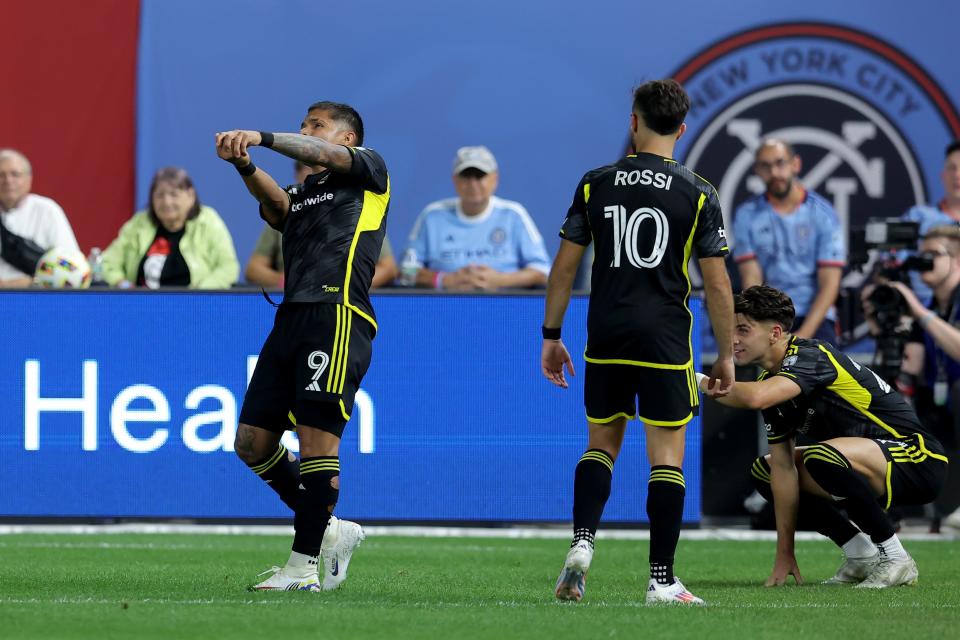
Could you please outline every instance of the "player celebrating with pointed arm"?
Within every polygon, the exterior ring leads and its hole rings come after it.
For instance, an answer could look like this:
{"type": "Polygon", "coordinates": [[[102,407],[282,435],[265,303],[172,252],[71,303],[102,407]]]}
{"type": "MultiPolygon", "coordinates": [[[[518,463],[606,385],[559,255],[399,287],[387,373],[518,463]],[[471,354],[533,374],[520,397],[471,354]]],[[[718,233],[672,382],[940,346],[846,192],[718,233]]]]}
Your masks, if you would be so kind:
{"type": "Polygon", "coordinates": [[[342,433],[352,411],[355,394],[370,363],[376,320],[368,294],[384,235],[390,188],[386,166],[379,154],[363,147],[363,122],[352,106],[331,102],[319,102],[309,106],[299,134],[234,131],[216,134],[217,155],[235,166],[252,196],[260,203],[261,218],[283,234],[285,293],[272,330],[265,342],[245,396],[235,446],[238,456],[294,510],[295,535],[288,563],[253,588],[260,590],[326,590],[336,588],[345,578],[350,555],[364,537],[359,525],[331,516],[339,494],[339,447],[342,433]],[[252,146],[265,147],[315,168],[303,184],[281,189],[271,177],[253,164],[247,150],[252,146]],[[295,417],[301,457],[299,462],[279,441],[290,424],[289,416],[295,417]],[[325,570],[322,582],[317,569],[322,555],[325,570]]]}
{"type": "Polygon", "coordinates": [[[646,507],[650,522],[650,576],[645,601],[702,604],[673,574],[673,562],[681,525],[685,488],[682,466],[686,425],[699,411],[691,345],[692,315],[687,304],[691,287],[686,266],[695,249],[704,278],[709,312],[718,344],[719,358],[713,370],[718,395],[725,393],[733,382],[732,337],[732,291],[723,260],[728,252],[717,193],[711,185],[672,159],[674,144],[685,131],[684,119],[691,103],[685,91],[672,79],[644,83],[635,91],[630,123],[635,152],[611,165],[588,171],[578,186],[560,234],[563,239],[549,276],[541,362],[543,374],[556,385],[567,389],[564,367],[573,376],[571,357],[561,340],[561,328],[576,271],[587,246],[594,241],[595,251],[589,307],[585,389],[588,447],[576,467],[574,481],[574,537],[554,592],[558,599],[579,601],[583,597],[586,577],[594,551],[594,537],[611,488],[613,467],[624,438],[627,420],[636,418],[638,393],[651,470],[646,507]]]}
{"type": "MultiPolygon", "coordinates": [[[[825,341],[799,338],[788,333],[796,315],[790,297],[769,286],[751,286],[735,298],[734,360],[739,364],[759,364],[763,369],[757,382],[735,382],[729,394],[717,400],[729,406],[762,410],[771,453],[754,461],[751,472],[760,492],[773,501],[777,528],[777,556],[766,586],[782,585],[791,574],[799,584],[802,580],[794,551],[794,536],[799,517],[843,549],[846,561],[827,584],[857,583],[863,589],[915,584],[919,576],[915,561],[905,552],[884,509],[933,501],[943,485],[948,461],[939,442],[926,430],[907,401],[875,373],[856,362],[825,341]],[[798,433],[816,442],[811,446],[795,447],[798,433]],[[837,508],[844,506],[850,520],[837,508]]],[[[700,379],[700,388],[709,394],[706,380],[700,379]]]]}

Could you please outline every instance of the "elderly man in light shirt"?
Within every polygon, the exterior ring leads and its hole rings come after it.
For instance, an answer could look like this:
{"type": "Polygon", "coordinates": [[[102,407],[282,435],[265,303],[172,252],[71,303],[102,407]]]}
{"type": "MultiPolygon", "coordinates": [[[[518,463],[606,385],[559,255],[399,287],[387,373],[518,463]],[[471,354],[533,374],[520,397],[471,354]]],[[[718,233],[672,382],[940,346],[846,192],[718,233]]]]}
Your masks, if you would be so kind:
{"type": "MultiPolygon", "coordinates": [[[[61,207],[52,199],[31,193],[32,181],[32,169],[27,157],[12,149],[0,149],[0,220],[6,232],[31,240],[45,250],[56,247],[65,250],[79,251],[76,240],[66,216],[61,207]]],[[[0,257],[0,287],[5,288],[30,286],[33,274],[19,270],[0,257]]]]}
{"type": "Polygon", "coordinates": [[[550,263],[543,239],[527,210],[519,203],[494,196],[499,177],[497,162],[490,150],[482,146],[459,148],[453,163],[453,182],[458,196],[429,204],[419,216],[412,230],[404,260],[404,269],[416,268],[415,274],[406,274],[415,286],[458,291],[540,287],[546,284],[550,263]]]}

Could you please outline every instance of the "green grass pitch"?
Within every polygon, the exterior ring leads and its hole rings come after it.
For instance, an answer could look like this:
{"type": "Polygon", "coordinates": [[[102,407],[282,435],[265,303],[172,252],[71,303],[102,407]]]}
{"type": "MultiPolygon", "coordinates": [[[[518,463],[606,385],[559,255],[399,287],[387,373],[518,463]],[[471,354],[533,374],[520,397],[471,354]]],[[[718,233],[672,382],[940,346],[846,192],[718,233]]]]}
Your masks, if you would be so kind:
{"type": "Polygon", "coordinates": [[[583,603],[558,603],[551,593],[568,544],[565,540],[369,537],[353,557],[349,578],[339,591],[328,593],[252,593],[245,590],[259,572],[286,559],[289,537],[254,536],[109,534],[105,535],[0,535],[0,637],[9,639],[52,638],[136,639],[237,638],[478,638],[500,640],[508,638],[799,638],[950,638],[960,632],[960,544],[953,542],[906,542],[920,567],[920,585],[873,592],[817,585],[838,567],[839,552],[828,542],[798,542],[798,557],[807,585],[768,589],[761,586],[772,564],[773,542],[681,541],[676,571],[693,592],[707,600],[708,607],[644,606],[647,542],[599,539],[583,603]]]}

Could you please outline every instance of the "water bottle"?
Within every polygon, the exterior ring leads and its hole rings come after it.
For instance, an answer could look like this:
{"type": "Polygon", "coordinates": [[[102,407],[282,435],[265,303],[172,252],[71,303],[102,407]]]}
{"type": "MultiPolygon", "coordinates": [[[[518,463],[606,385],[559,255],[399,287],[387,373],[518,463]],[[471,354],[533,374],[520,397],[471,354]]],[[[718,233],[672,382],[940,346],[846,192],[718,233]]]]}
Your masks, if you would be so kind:
{"type": "Polygon", "coordinates": [[[87,259],[91,269],[91,286],[104,286],[105,282],[103,278],[103,258],[101,249],[98,247],[93,247],[87,259]]]}
{"type": "Polygon", "coordinates": [[[406,287],[412,287],[416,285],[416,277],[420,267],[415,251],[409,248],[405,253],[401,264],[399,282],[400,285],[406,287]]]}

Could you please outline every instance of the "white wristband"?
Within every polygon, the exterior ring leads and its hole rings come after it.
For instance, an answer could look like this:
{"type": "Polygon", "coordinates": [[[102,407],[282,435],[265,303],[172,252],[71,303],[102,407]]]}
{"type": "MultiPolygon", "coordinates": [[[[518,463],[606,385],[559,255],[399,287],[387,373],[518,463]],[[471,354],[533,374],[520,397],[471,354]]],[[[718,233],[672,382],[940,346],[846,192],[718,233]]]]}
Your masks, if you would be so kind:
{"type": "Polygon", "coordinates": [[[699,388],[703,380],[708,378],[708,376],[704,374],[699,372],[695,372],[696,379],[698,388],[699,388]]]}

